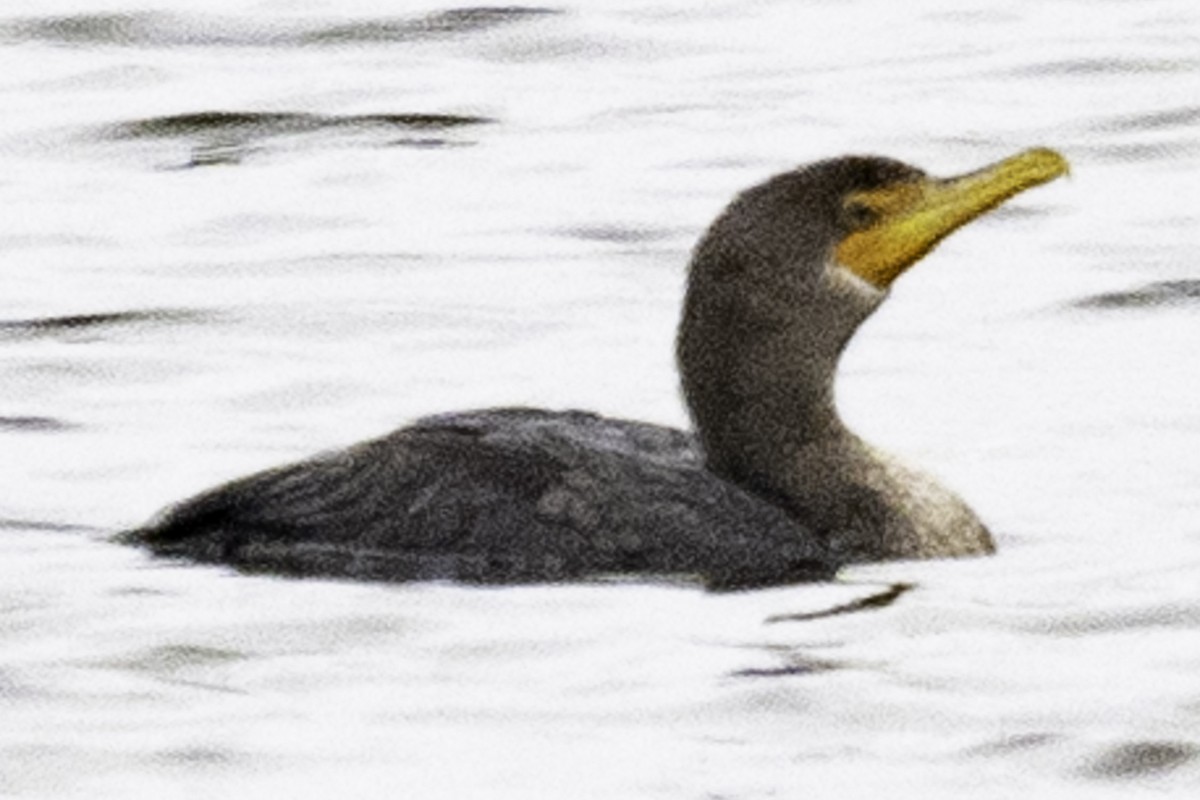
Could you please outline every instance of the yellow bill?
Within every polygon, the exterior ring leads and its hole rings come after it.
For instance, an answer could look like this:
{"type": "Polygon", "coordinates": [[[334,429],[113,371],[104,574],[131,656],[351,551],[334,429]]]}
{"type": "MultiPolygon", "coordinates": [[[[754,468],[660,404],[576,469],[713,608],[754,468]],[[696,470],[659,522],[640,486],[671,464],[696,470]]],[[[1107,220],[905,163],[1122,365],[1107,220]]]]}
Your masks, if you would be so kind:
{"type": "Polygon", "coordinates": [[[1067,173],[1070,167],[1064,157],[1051,149],[1039,148],[1026,151],[978,171],[950,179],[929,179],[901,183],[853,194],[846,199],[847,206],[854,204],[865,207],[870,224],[847,235],[836,247],[835,256],[841,265],[875,286],[886,288],[901,274],[952,232],[1024,190],[1043,184],[1067,173]]]}

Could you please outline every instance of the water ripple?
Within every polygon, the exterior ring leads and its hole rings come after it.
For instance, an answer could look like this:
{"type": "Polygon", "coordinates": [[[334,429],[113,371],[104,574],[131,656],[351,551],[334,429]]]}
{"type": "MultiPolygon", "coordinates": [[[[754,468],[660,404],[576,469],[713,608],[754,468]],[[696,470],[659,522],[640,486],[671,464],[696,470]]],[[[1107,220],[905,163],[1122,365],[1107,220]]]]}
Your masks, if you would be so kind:
{"type": "Polygon", "coordinates": [[[119,326],[205,321],[211,317],[210,312],[182,309],[152,309],[42,317],[18,320],[0,320],[0,340],[58,335],[119,326]]]}
{"type": "Polygon", "coordinates": [[[147,118],[116,124],[105,129],[109,136],[120,139],[228,136],[260,138],[325,129],[354,129],[379,128],[387,130],[440,130],[494,122],[489,118],[448,114],[405,113],[350,115],[326,115],[280,112],[274,113],[207,111],[147,118]]]}
{"type": "Polygon", "coordinates": [[[1110,748],[1083,770],[1087,777],[1124,780],[1154,776],[1169,772],[1197,759],[1200,754],[1200,747],[1190,743],[1173,741],[1141,741],[1125,743],[1110,748]]]}
{"type": "Polygon", "coordinates": [[[76,425],[53,417],[37,416],[0,416],[0,431],[39,432],[59,432],[76,428],[76,425]]]}
{"type": "Polygon", "coordinates": [[[528,19],[563,13],[551,8],[510,6],[493,8],[482,7],[451,9],[408,20],[371,20],[326,28],[305,35],[298,41],[305,44],[351,44],[408,41],[433,37],[453,36],[482,32],[528,19]]]}
{"type": "Polygon", "coordinates": [[[1108,310],[1117,309],[1188,306],[1200,303],[1200,280],[1191,280],[1186,279],[1150,283],[1130,290],[1110,292],[1090,296],[1070,304],[1075,308],[1108,310]]]}
{"type": "Polygon", "coordinates": [[[273,20],[270,25],[258,20],[242,20],[200,15],[176,15],[154,11],[123,13],[100,13],[28,18],[0,25],[0,37],[12,41],[31,41],[70,46],[169,47],[292,47],[330,45],[334,46],[410,42],[478,34],[527,20],[563,13],[555,8],[510,6],[506,7],[470,7],[449,9],[413,17],[370,19],[314,27],[296,22],[273,20]]]}
{"type": "Polygon", "coordinates": [[[1159,130],[1177,128],[1190,128],[1200,121],[1200,106],[1185,107],[1152,112],[1118,116],[1103,120],[1092,126],[1093,130],[1117,132],[1159,130]]]}
{"type": "Polygon", "coordinates": [[[1096,57],[1050,61],[1014,68],[1009,74],[1025,77],[1051,77],[1056,76],[1087,77],[1158,73],[1183,73],[1195,70],[1200,62],[1187,59],[1158,59],[1127,57],[1096,57]]]}
{"type": "Polygon", "coordinates": [[[103,126],[98,131],[99,137],[119,142],[141,140],[164,141],[179,140],[191,145],[192,153],[186,167],[236,164],[264,143],[287,137],[332,135],[338,143],[365,137],[369,143],[422,148],[460,146],[473,142],[432,135],[496,122],[488,117],[442,113],[384,113],[349,115],[328,115],[288,112],[202,111],[132,120],[103,126]]]}

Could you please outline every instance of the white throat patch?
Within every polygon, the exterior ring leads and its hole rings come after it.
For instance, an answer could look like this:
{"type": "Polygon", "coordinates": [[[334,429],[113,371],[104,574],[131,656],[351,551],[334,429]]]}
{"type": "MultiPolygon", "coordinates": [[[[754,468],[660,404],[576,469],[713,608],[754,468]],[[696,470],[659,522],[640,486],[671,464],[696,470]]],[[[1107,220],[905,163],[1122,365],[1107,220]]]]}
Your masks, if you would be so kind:
{"type": "Polygon", "coordinates": [[[885,298],[888,292],[868,282],[831,257],[826,263],[824,274],[830,288],[839,294],[850,294],[860,298],[871,307],[878,306],[885,298]]]}

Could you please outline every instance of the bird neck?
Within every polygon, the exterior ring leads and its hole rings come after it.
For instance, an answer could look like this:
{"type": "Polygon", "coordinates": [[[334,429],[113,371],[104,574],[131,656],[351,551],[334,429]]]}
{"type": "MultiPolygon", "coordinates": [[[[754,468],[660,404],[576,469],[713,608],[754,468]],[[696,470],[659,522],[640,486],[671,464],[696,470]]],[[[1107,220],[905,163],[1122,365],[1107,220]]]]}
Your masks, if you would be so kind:
{"type": "Polygon", "coordinates": [[[704,273],[692,273],[677,348],[684,391],[709,470],[779,506],[828,544],[832,558],[847,561],[963,555],[991,552],[991,540],[985,527],[957,495],[867,444],[844,425],[835,407],[834,384],[839,358],[854,332],[884,297],[882,293],[831,267],[818,290],[806,294],[782,290],[764,291],[756,287],[706,287],[704,273]]]}
{"type": "Polygon", "coordinates": [[[858,496],[855,486],[865,474],[880,474],[875,453],[845,427],[836,409],[834,386],[838,363],[848,341],[885,295],[834,265],[826,265],[817,280],[805,285],[769,284],[735,275],[720,275],[694,264],[676,346],[685,395],[709,469],[747,490],[771,500],[814,527],[825,529],[840,525],[846,499],[858,496]]]}
{"type": "Polygon", "coordinates": [[[752,274],[722,275],[693,266],[676,348],[685,396],[710,468],[738,482],[761,482],[770,476],[795,469],[797,454],[816,445],[829,446],[853,440],[837,413],[834,392],[836,370],[844,348],[860,324],[880,303],[884,294],[833,265],[826,266],[818,279],[807,284],[766,284],[752,274]]]}

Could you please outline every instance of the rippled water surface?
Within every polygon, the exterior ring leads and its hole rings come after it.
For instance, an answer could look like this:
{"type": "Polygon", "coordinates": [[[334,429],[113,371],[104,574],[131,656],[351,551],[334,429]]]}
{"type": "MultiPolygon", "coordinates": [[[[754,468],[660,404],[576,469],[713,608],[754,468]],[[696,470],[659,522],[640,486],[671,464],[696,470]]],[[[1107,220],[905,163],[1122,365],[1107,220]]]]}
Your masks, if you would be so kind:
{"type": "Polygon", "coordinates": [[[9,0],[0,11],[0,486],[0,796],[28,797],[766,798],[771,797],[1194,797],[1200,781],[1200,181],[1200,10],[1192,0],[1081,2],[605,2],[545,7],[447,7],[428,3],[9,0]],[[506,404],[570,407],[684,425],[670,350],[689,246],[734,191],[797,163],[847,152],[881,152],[950,175],[1036,145],[1059,147],[1073,163],[1073,177],[1033,192],[949,241],[904,279],[848,352],[838,390],[845,414],[864,436],[936,472],[968,498],[999,535],[995,559],[847,569],[839,583],[727,595],[643,584],[477,589],[284,581],[156,562],[106,539],[178,498],[222,480],[381,432],[429,411],[506,404]],[[810,614],[882,593],[889,599],[842,615],[810,614]]]}

